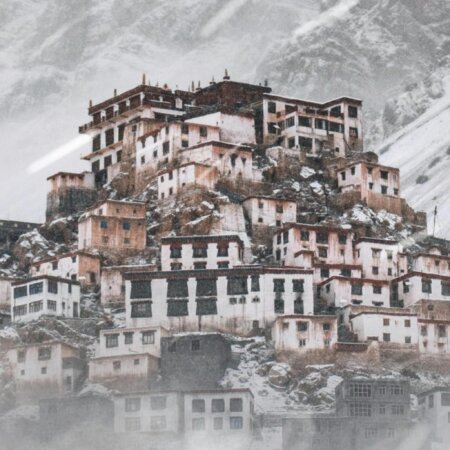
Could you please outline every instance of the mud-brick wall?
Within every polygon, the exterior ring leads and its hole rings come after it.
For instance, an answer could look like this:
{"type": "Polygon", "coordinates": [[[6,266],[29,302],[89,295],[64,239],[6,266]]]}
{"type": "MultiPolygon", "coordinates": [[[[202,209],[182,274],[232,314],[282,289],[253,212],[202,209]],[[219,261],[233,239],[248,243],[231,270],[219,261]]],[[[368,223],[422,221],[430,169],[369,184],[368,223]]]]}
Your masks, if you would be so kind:
{"type": "Polygon", "coordinates": [[[64,217],[76,213],[83,211],[95,203],[97,199],[97,191],[90,189],[68,188],[54,192],[50,192],[47,196],[47,202],[46,217],[47,221],[51,220],[58,216],[64,217]]]}

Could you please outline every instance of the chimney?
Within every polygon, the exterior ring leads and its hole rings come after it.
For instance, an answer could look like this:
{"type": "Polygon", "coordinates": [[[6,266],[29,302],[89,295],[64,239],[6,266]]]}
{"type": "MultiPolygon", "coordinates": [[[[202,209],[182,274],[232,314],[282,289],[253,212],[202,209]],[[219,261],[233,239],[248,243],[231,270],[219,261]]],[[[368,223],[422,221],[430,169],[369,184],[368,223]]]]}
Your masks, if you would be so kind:
{"type": "Polygon", "coordinates": [[[195,92],[195,84],[193,80],[191,83],[191,91],[194,92],[195,92]]]}
{"type": "Polygon", "coordinates": [[[146,83],[146,77],[145,73],[143,73],[142,78],[142,85],[145,85],[146,83]]]}
{"type": "Polygon", "coordinates": [[[91,99],[89,101],[89,107],[90,109],[93,105],[93,103],[91,99]]]}
{"type": "Polygon", "coordinates": [[[269,86],[268,79],[265,79],[264,82],[264,87],[268,87],[269,86]]]}
{"type": "Polygon", "coordinates": [[[214,77],[213,75],[211,82],[210,80],[210,85],[214,85],[215,83],[214,77]]]}
{"type": "Polygon", "coordinates": [[[230,75],[229,77],[228,71],[229,70],[225,69],[225,74],[223,78],[223,80],[230,80],[230,75]]]}
{"type": "Polygon", "coordinates": [[[197,91],[201,90],[201,86],[200,81],[198,81],[197,90],[196,88],[197,91]]]}
{"type": "Polygon", "coordinates": [[[117,89],[114,89],[113,94],[114,97],[118,96],[117,95],[117,89]]]}

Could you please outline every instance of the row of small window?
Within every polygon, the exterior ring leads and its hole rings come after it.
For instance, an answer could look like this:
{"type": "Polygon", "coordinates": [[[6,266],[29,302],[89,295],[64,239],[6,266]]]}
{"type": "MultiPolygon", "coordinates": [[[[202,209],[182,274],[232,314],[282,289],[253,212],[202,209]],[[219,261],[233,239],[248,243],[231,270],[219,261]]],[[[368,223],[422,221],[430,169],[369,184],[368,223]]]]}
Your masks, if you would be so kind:
{"type": "MultiPolygon", "coordinates": [[[[383,333],[383,341],[386,342],[391,342],[391,334],[389,333],[383,333]]],[[[412,343],[411,336],[405,336],[404,339],[404,343],[406,344],[410,344],[412,343]]]]}
{"type": "MultiPolygon", "coordinates": [[[[450,393],[441,393],[440,398],[440,402],[441,406],[450,406],[450,393]]],[[[432,394],[428,396],[428,407],[430,408],[434,408],[434,403],[435,405],[434,398],[434,394],[432,394]]],[[[425,403],[425,397],[423,397],[419,399],[419,405],[425,403]]],[[[450,412],[449,414],[449,424],[450,422],[450,412]]]]}
{"type": "MultiPolygon", "coordinates": [[[[167,430],[167,422],[165,416],[154,416],[150,418],[150,429],[156,431],[167,430]]],[[[125,418],[125,431],[132,432],[136,432],[141,430],[141,423],[140,418],[125,418]]],[[[231,430],[239,430],[243,428],[243,417],[229,417],[229,426],[231,430]]],[[[194,418],[192,421],[192,430],[197,431],[201,431],[205,430],[205,418],[194,418]]],[[[224,429],[224,419],[221,417],[214,417],[212,429],[216,431],[224,429]]]]}
{"type": "MultiPolygon", "coordinates": [[[[14,288],[14,299],[20,298],[29,295],[34,295],[43,293],[44,282],[39,282],[14,288]]],[[[48,285],[47,289],[49,293],[58,294],[58,286],[57,282],[48,279],[48,285]]],[[[69,294],[71,291],[71,284],[69,284],[69,294]]]]}
{"type": "Polygon", "coordinates": [[[374,387],[369,384],[349,384],[347,394],[350,397],[372,397],[372,394],[375,394],[375,390],[379,396],[386,396],[384,395],[393,396],[402,396],[405,392],[403,386],[399,385],[395,385],[387,386],[385,385],[374,387]]]}
{"type": "MultiPolygon", "coordinates": [[[[206,413],[206,403],[204,399],[193,399],[191,405],[193,413],[206,413]]],[[[210,412],[214,413],[221,412],[225,412],[225,399],[211,399],[211,410],[210,412]]],[[[229,412],[243,412],[243,402],[242,398],[231,398],[229,404],[229,412]]]]}
{"type": "MultiPolygon", "coordinates": [[[[137,397],[131,397],[125,399],[125,412],[135,412],[140,411],[142,406],[141,403],[141,398],[137,397]]],[[[167,405],[167,396],[155,396],[150,398],[150,410],[162,410],[166,409],[167,405]]]]}
{"type": "MultiPolygon", "coordinates": [[[[432,293],[432,281],[430,280],[422,279],[422,292],[425,293],[432,293]]],[[[441,281],[441,295],[446,296],[450,296],[450,283],[448,282],[441,281]]],[[[407,283],[403,283],[403,292],[405,293],[409,292],[409,286],[407,283]]]]}
{"type": "MultiPolygon", "coordinates": [[[[125,221],[123,222],[122,223],[122,229],[125,230],[129,230],[131,229],[131,225],[130,222],[126,221],[125,221]]],[[[106,220],[101,220],[100,223],[100,228],[103,229],[108,229],[108,221],[106,220]]]]}
{"type": "MultiPolygon", "coordinates": [[[[102,244],[106,245],[109,244],[109,236],[104,235],[103,237],[102,235],[102,244]]],[[[131,243],[131,239],[129,237],[125,237],[123,240],[123,245],[130,245],[131,243]]]]}
{"type": "MultiPolygon", "coordinates": [[[[388,180],[389,178],[389,172],[384,170],[380,170],[380,178],[384,180],[388,180]]],[[[355,175],[356,171],[356,167],[355,166],[350,168],[350,173],[351,175],[355,175]]],[[[342,181],[346,180],[346,172],[344,171],[340,173],[342,181]]],[[[373,171],[373,167],[369,167],[367,168],[369,176],[370,175],[372,175],[373,171]]],[[[395,181],[397,178],[395,174],[393,174],[393,177],[395,181]]]]}
{"type": "MultiPolygon", "coordinates": [[[[300,127],[305,127],[313,129],[326,131],[328,132],[345,134],[345,128],[344,124],[323,119],[315,118],[314,121],[311,117],[298,116],[298,120],[297,125],[300,127]]],[[[283,121],[277,123],[273,122],[268,122],[268,134],[277,134],[277,130],[282,130],[296,126],[296,116],[291,116],[283,121]]],[[[357,138],[358,136],[358,129],[355,127],[349,127],[349,136],[357,138]]]]}
{"type": "MultiPolygon", "coordinates": [[[[106,334],[105,337],[105,342],[106,348],[111,348],[119,346],[119,334],[106,334]]],[[[145,331],[141,333],[141,343],[145,345],[151,344],[155,344],[155,331],[145,331]]],[[[134,336],[134,332],[123,332],[124,340],[124,344],[129,345],[133,344],[134,336]]]]}
{"type": "MultiPolygon", "coordinates": [[[[411,326],[411,320],[409,319],[405,319],[404,322],[404,326],[408,328],[412,327],[411,326]]],[[[383,326],[390,326],[390,319],[388,318],[383,318],[383,326]]]]}
{"type": "MultiPolygon", "coordinates": [[[[167,298],[185,298],[189,297],[188,284],[188,279],[168,279],[167,298]]],[[[217,296],[217,278],[198,278],[196,281],[196,297],[217,296]]],[[[249,293],[248,286],[248,276],[241,277],[227,277],[227,295],[244,295],[249,293]]],[[[132,281],[130,299],[147,298],[152,298],[151,281],[132,281]]],[[[285,292],[285,279],[273,279],[273,292],[285,292]]],[[[304,279],[294,279],[292,282],[292,291],[299,293],[304,292],[304,279]]],[[[251,276],[251,292],[260,292],[260,276],[251,276]]]]}
{"type": "MultiPolygon", "coordinates": [[[[208,248],[209,247],[206,246],[202,247],[192,247],[192,256],[195,258],[207,258],[208,248]]],[[[217,257],[225,257],[229,256],[229,245],[219,245],[217,248],[217,257]]],[[[175,246],[171,246],[170,251],[170,258],[182,258],[182,247],[175,246]]]]}
{"type": "MultiPolygon", "coordinates": [[[[51,347],[40,347],[38,350],[38,360],[47,360],[51,359],[51,347]]],[[[17,359],[18,363],[22,363],[25,362],[26,358],[26,350],[18,350],[17,353],[17,359]]]]}
{"type": "MultiPolygon", "coordinates": [[[[351,294],[354,295],[363,295],[363,286],[362,284],[358,284],[352,283],[351,286],[351,294]]],[[[377,294],[378,295],[382,294],[382,286],[380,285],[372,285],[372,290],[373,294],[377,294]]],[[[330,293],[331,291],[331,284],[326,284],[325,289],[326,293],[330,293]]]]}
{"type": "MultiPolygon", "coordinates": [[[[104,169],[106,169],[113,164],[113,160],[112,155],[108,155],[103,158],[104,169]]],[[[96,173],[100,171],[100,160],[95,160],[97,161],[92,162],[92,172],[96,173]]],[[[122,151],[120,150],[116,152],[116,163],[117,163],[121,162],[122,158],[122,151]]]]}
{"type": "MultiPolygon", "coordinates": [[[[350,404],[349,415],[352,417],[371,417],[373,412],[372,405],[368,404],[360,403],[356,403],[354,404],[350,404]]],[[[401,416],[405,415],[406,410],[404,405],[391,405],[391,414],[394,416],[401,416]]],[[[379,415],[386,415],[386,405],[379,405],[379,415]]]]}
{"type": "MultiPolygon", "coordinates": [[[[319,114],[326,115],[330,114],[331,116],[338,117],[342,116],[342,111],[341,104],[333,107],[329,110],[322,110],[308,109],[313,114],[319,114]]],[[[353,118],[358,118],[358,108],[352,105],[348,105],[347,108],[348,113],[348,117],[353,118]]],[[[268,101],[268,113],[273,113],[271,114],[277,113],[277,106],[276,102],[272,101],[268,101]]],[[[285,111],[289,108],[291,111],[297,108],[290,105],[284,105],[285,111]]]]}
{"type": "MultiPolygon", "coordinates": [[[[105,131],[105,148],[115,143],[115,128],[111,128],[105,131]]],[[[92,151],[95,152],[101,149],[102,145],[102,139],[100,133],[93,138],[92,145],[92,151]]],[[[118,125],[118,129],[117,142],[123,141],[124,131],[126,124],[118,125]]]]}
{"type": "MultiPolygon", "coordinates": [[[[207,263],[205,262],[194,262],[194,270],[206,270],[207,268],[207,263]]],[[[230,265],[229,261],[221,261],[217,262],[217,268],[220,269],[227,269],[231,266],[230,265]]],[[[184,264],[180,263],[171,263],[170,268],[171,266],[171,271],[178,271],[182,270],[184,264]]]]}
{"type": "MultiPolygon", "coordinates": [[[[445,325],[441,325],[437,324],[436,327],[437,334],[438,338],[443,338],[447,337],[447,326],[445,325]]],[[[428,336],[428,326],[426,325],[422,325],[421,328],[421,336],[428,336]]],[[[424,341],[424,346],[426,346],[426,344],[424,341]]]]}
{"type": "MultiPolygon", "coordinates": [[[[329,233],[325,232],[316,232],[315,235],[315,242],[318,244],[324,244],[328,245],[329,243],[329,233]]],[[[300,233],[300,240],[303,241],[310,241],[310,239],[311,235],[309,231],[305,230],[301,230],[300,233]]],[[[345,245],[347,242],[347,234],[340,233],[339,235],[338,233],[338,244],[341,245],[345,245]]]]}
{"type": "MultiPolygon", "coordinates": [[[[189,316],[188,299],[167,300],[167,317],[185,316],[189,316]]],[[[196,299],[196,315],[218,315],[217,302],[217,298],[212,297],[208,298],[196,299]]],[[[152,317],[152,302],[150,301],[131,302],[131,318],[144,318],[152,317]]],[[[284,299],[277,297],[274,301],[274,312],[277,314],[284,314],[285,310],[285,303],[284,299]]],[[[294,314],[304,314],[304,304],[302,299],[296,299],[294,302],[294,314]]],[[[246,302],[242,298],[238,299],[233,296],[230,300],[230,305],[243,304],[246,302]]],[[[258,304],[260,300],[259,297],[253,297],[252,302],[258,304]]]]}
{"type": "MultiPolygon", "coordinates": [[[[298,344],[299,342],[299,348],[302,348],[307,346],[308,342],[308,340],[304,338],[300,339],[299,338],[298,344]]],[[[325,348],[329,348],[331,344],[331,341],[328,339],[324,339],[323,343],[325,348]]]]}
{"type": "MultiPolygon", "coordinates": [[[[308,331],[309,327],[309,322],[303,321],[299,321],[297,322],[296,323],[296,327],[298,332],[304,332],[308,331]]],[[[329,323],[323,323],[322,326],[323,332],[327,332],[331,330],[331,324],[329,323]]],[[[289,327],[289,322],[285,322],[283,325],[285,329],[289,327]],[[284,326],[287,325],[286,327],[284,326]]]]}
{"type": "MultiPolygon", "coordinates": [[[[37,301],[29,303],[29,305],[25,305],[15,306],[13,309],[13,313],[15,317],[23,316],[29,313],[34,313],[42,311],[44,308],[44,303],[41,299],[41,301],[37,301]]],[[[47,300],[47,310],[56,312],[57,308],[57,301],[47,300]]],[[[64,305],[63,309],[66,306],[64,305]]]]}

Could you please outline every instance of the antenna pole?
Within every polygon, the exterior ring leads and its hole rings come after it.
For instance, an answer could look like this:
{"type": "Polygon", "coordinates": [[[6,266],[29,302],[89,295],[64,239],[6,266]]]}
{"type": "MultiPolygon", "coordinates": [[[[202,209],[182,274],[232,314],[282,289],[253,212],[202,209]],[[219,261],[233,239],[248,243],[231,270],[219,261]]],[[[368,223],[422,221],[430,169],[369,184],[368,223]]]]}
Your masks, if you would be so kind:
{"type": "Polygon", "coordinates": [[[434,211],[433,228],[433,237],[435,237],[435,228],[436,224],[437,210],[437,206],[436,204],[434,211]]]}

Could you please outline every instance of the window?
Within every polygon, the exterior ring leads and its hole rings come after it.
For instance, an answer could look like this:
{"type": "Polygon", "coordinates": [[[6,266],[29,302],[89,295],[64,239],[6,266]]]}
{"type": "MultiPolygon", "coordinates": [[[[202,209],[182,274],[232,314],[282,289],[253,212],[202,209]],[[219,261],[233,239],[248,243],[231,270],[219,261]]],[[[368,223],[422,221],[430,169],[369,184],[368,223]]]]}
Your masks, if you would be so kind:
{"type": "Polygon", "coordinates": [[[295,126],[295,116],[290,116],[292,117],[287,118],[285,122],[285,128],[289,128],[295,126]]]}
{"type": "Polygon", "coordinates": [[[206,268],[206,262],[195,262],[194,265],[194,270],[205,270],[206,268]]]}
{"type": "Polygon", "coordinates": [[[299,116],[298,118],[299,126],[307,127],[311,127],[311,118],[302,116],[299,116]]]}
{"type": "Polygon", "coordinates": [[[300,339],[299,342],[299,347],[305,347],[307,342],[307,340],[305,339],[300,339]]]}
{"type": "Polygon", "coordinates": [[[200,351],[201,344],[199,339],[196,339],[191,341],[191,351],[200,351]]]}
{"type": "Polygon", "coordinates": [[[188,124],[183,123],[181,126],[181,133],[184,134],[188,134],[189,132],[189,128],[188,124]]]}
{"type": "Polygon", "coordinates": [[[276,127],[276,123],[272,122],[268,122],[268,133],[271,134],[276,134],[277,132],[276,127]]]}
{"type": "Polygon", "coordinates": [[[110,166],[112,165],[112,156],[110,155],[111,156],[106,156],[104,159],[104,165],[105,169],[110,166]]]}
{"type": "Polygon", "coordinates": [[[388,172],[386,171],[381,170],[380,173],[380,175],[381,179],[388,180],[388,172]]]}
{"type": "Polygon", "coordinates": [[[405,336],[405,344],[411,344],[411,337],[409,336],[405,336]]]}
{"type": "Polygon", "coordinates": [[[350,416],[353,417],[370,417],[372,414],[371,404],[357,403],[355,404],[350,404],[350,416]]]}
{"type": "Polygon", "coordinates": [[[207,127],[201,126],[199,130],[200,137],[207,137],[207,127]]]}
{"type": "Polygon", "coordinates": [[[125,417],[125,431],[129,432],[140,431],[141,427],[140,418],[131,418],[127,417],[126,419],[125,417]]]}
{"type": "Polygon", "coordinates": [[[204,430],[205,428],[205,419],[203,418],[196,418],[192,419],[192,430],[199,431],[204,430]]]}
{"type": "Polygon", "coordinates": [[[106,348],[118,347],[118,340],[119,334],[109,334],[105,336],[106,344],[106,348]]]}
{"type": "Polygon", "coordinates": [[[182,143],[182,148],[185,148],[189,147],[189,143],[188,140],[182,140],[181,145],[182,143]]]}
{"type": "Polygon", "coordinates": [[[313,143],[312,139],[307,137],[301,136],[299,136],[298,139],[298,143],[300,147],[306,149],[304,150],[312,149],[312,145],[313,143]]]}
{"type": "Polygon", "coordinates": [[[330,331],[331,329],[331,324],[329,323],[324,323],[323,326],[323,331],[330,331]]]}
{"type": "Polygon", "coordinates": [[[171,246],[170,249],[170,257],[173,258],[181,258],[182,254],[182,247],[180,246],[171,246]]]}
{"type": "Polygon", "coordinates": [[[372,389],[371,385],[367,384],[350,384],[349,387],[349,396],[352,397],[362,397],[367,398],[372,396],[372,389]]]}
{"type": "Polygon", "coordinates": [[[243,418],[241,417],[230,417],[230,429],[242,429],[243,427],[243,418]]]}
{"type": "Polygon", "coordinates": [[[153,331],[146,331],[142,332],[142,344],[147,345],[156,343],[155,342],[155,332],[153,331]]]}
{"type": "Polygon", "coordinates": [[[24,286],[22,286],[14,288],[14,297],[15,299],[27,296],[28,291],[26,285],[24,286]]]}
{"type": "Polygon", "coordinates": [[[220,257],[227,257],[229,254],[229,248],[228,244],[219,244],[217,250],[217,256],[220,257]]]}
{"type": "Polygon", "coordinates": [[[17,359],[18,363],[22,363],[25,362],[26,354],[27,353],[23,350],[21,350],[17,352],[17,359]]]}
{"type": "Polygon", "coordinates": [[[374,275],[378,275],[379,273],[379,267],[377,266],[373,266],[372,269],[372,274],[374,275]]]}
{"type": "Polygon", "coordinates": [[[268,112],[271,113],[276,113],[276,103],[272,101],[269,101],[268,104],[268,112]]]}
{"type": "Polygon", "coordinates": [[[421,328],[421,336],[426,336],[428,335],[427,331],[427,327],[426,325],[422,325],[421,328]]]}
{"type": "Polygon", "coordinates": [[[140,359],[134,359],[134,365],[139,365],[140,363],[140,359]]]}
{"type": "Polygon", "coordinates": [[[403,386],[399,385],[392,385],[394,386],[390,386],[389,392],[391,396],[396,396],[403,395],[404,393],[403,386]]]}
{"type": "Polygon", "coordinates": [[[386,411],[386,409],[385,405],[380,405],[379,410],[380,415],[385,415],[386,411]]]}
{"type": "Polygon", "coordinates": [[[358,108],[354,106],[349,105],[348,108],[348,116],[351,118],[357,118],[358,116],[358,108]]]}
{"type": "Polygon", "coordinates": [[[446,327],[445,325],[439,325],[437,326],[438,336],[439,338],[443,338],[447,336],[446,327]]]}
{"type": "Polygon", "coordinates": [[[349,136],[352,138],[358,138],[358,129],[354,127],[349,127],[349,136]]]}
{"type": "Polygon", "coordinates": [[[351,269],[346,268],[342,268],[340,272],[341,276],[347,277],[351,277],[351,269]]]}
{"type": "Polygon", "coordinates": [[[422,292],[425,293],[430,293],[432,292],[431,281],[432,280],[422,279],[422,292]]]}
{"type": "Polygon", "coordinates": [[[330,270],[327,268],[321,268],[320,270],[320,274],[321,278],[329,278],[330,276],[330,270]]]}
{"type": "Polygon", "coordinates": [[[303,241],[309,241],[309,231],[301,231],[300,239],[303,241]]]}
{"type": "Polygon", "coordinates": [[[193,250],[193,257],[196,258],[206,258],[207,256],[207,248],[206,246],[204,247],[194,247],[193,250]]]}
{"type": "Polygon", "coordinates": [[[141,407],[141,399],[138,397],[134,398],[126,398],[125,401],[125,411],[128,412],[133,412],[140,411],[141,407]]]}
{"type": "Polygon", "coordinates": [[[374,185],[373,182],[369,182],[369,184],[368,182],[369,190],[373,190],[374,185]]]}
{"type": "Polygon", "coordinates": [[[217,294],[217,282],[216,278],[198,278],[196,281],[196,295],[197,297],[208,296],[216,296],[217,294]]]}
{"type": "Polygon", "coordinates": [[[316,242],[320,244],[328,244],[328,233],[320,232],[319,231],[316,235],[316,242]]]}
{"type": "Polygon", "coordinates": [[[382,292],[382,287],[378,285],[373,285],[373,293],[376,294],[381,294],[382,292]]]}
{"type": "Polygon", "coordinates": [[[130,230],[130,223],[128,222],[123,222],[122,225],[123,230],[130,230]]]}
{"type": "Polygon", "coordinates": [[[301,322],[297,322],[297,331],[300,332],[306,332],[308,329],[308,322],[303,321],[301,322]]]}
{"type": "Polygon", "coordinates": [[[196,314],[199,315],[213,315],[217,314],[217,299],[213,297],[209,298],[201,298],[197,299],[196,304],[197,302],[196,314]]]}
{"type": "Polygon", "coordinates": [[[442,393],[441,396],[441,405],[444,406],[450,406],[450,393],[442,393]]]}
{"type": "Polygon", "coordinates": [[[228,269],[229,267],[229,262],[227,261],[221,261],[223,262],[218,262],[218,269],[228,269]]]}
{"type": "Polygon", "coordinates": [[[405,322],[405,327],[409,327],[407,328],[411,327],[411,321],[410,319],[406,319],[405,322]]]}
{"type": "Polygon", "coordinates": [[[51,348],[49,347],[42,347],[38,349],[38,360],[47,360],[51,359],[51,348]]]}
{"type": "Polygon", "coordinates": [[[243,402],[242,398],[231,398],[230,401],[230,412],[242,412],[243,410],[243,402]]]}
{"type": "Polygon", "coordinates": [[[152,317],[152,302],[150,301],[141,301],[139,302],[132,302],[131,305],[131,317],[133,318],[146,317],[152,317]]]}
{"type": "Polygon", "coordinates": [[[325,247],[319,247],[318,250],[318,256],[321,258],[327,258],[328,254],[328,249],[325,247]]]}
{"type": "Polygon", "coordinates": [[[29,312],[31,313],[35,313],[40,311],[43,310],[43,301],[37,301],[29,304],[29,312]]]}
{"type": "MultiPolygon", "coordinates": [[[[93,152],[98,151],[101,147],[101,135],[98,135],[94,137],[92,143],[92,148],[93,152]]],[[[97,163],[99,162],[97,161],[96,161],[97,163]]]]}
{"type": "Polygon", "coordinates": [[[285,286],[284,288],[285,280],[283,279],[273,279],[274,287],[273,291],[276,292],[285,292],[285,286]]]}
{"type": "Polygon", "coordinates": [[[404,405],[392,405],[392,410],[391,408],[392,414],[393,415],[404,415],[404,405]]]}
{"type": "Polygon", "coordinates": [[[304,292],[304,280],[294,280],[292,281],[293,285],[293,292],[300,292],[300,293],[304,292]]]}
{"type": "Polygon", "coordinates": [[[450,283],[446,282],[448,283],[442,281],[441,284],[441,294],[444,296],[450,296],[450,283]]]}
{"type": "Polygon", "coordinates": [[[233,295],[248,294],[248,292],[247,277],[229,277],[227,280],[227,295],[233,295]]]}
{"type": "Polygon", "coordinates": [[[192,412],[200,413],[204,413],[205,411],[205,401],[202,399],[193,399],[192,402],[192,412]]]}
{"type": "Polygon", "coordinates": [[[170,317],[183,316],[187,316],[188,314],[188,300],[178,299],[171,299],[173,300],[168,300],[168,306],[167,315],[170,317]]]}
{"type": "Polygon", "coordinates": [[[19,306],[14,306],[13,309],[13,313],[15,317],[22,316],[27,314],[27,305],[23,305],[19,306]]]}
{"type": "Polygon", "coordinates": [[[166,409],[167,399],[165,396],[156,396],[150,398],[150,406],[152,410],[161,410],[166,409]]]}
{"type": "Polygon", "coordinates": [[[133,299],[150,298],[152,297],[151,286],[151,282],[149,281],[132,281],[131,284],[131,289],[130,298],[133,299]]]}
{"type": "Polygon", "coordinates": [[[103,229],[107,229],[108,227],[108,222],[106,220],[102,220],[100,223],[100,228],[103,229]]]}
{"type": "Polygon", "coordinates": [[[434,397],[433,395],[429,395],[428,398],[428,407],[430,408],[434,408],[434,397]]]}
{"type": "MultiPolygon", "coordinates": [[[[163,155],[167,155],[169,153],[170,149],[169,145],[170,145],[168,141],[164,142],[163,141],[162,150],[163,155]]],[[[182,145],[183,144],[185,141],[182,141],[182,145]]],[[[188,146],[187,144],[186,147],[188,146]]]]}
{"type": "Polygon", "coordinates": [[[43,375],[47,374],[47,367],[42,367],[41,370],[41,374],[45,374],[43,375]]]}
{"type": "Polygon", "coordinates": [[[352,284],[351,289],[351,294],[354,295],[362,295],[362,284],[352,284]]]}
{"type": "Polygon", "coordinates": [[[390,342],[391,338],[390,340],[390,333],[383,333],[383,341],[386,342],[390,342]]]}
{"type": "Polygon", "coordinates": [[[39,283],[34,283],[29,285],[29,294],[32,295],[39,294],[43,292],[43,282],[37,282],[39,283]]]}
{"type": "Polygon", "coordinates": [[[390,323],[390,319],[388,318],[384,318],[383,321],[383,326],[389,326],[390,323]]]}
{"type": "Polygon", "coordinates": [[[211,409],[212,413],[219,412],[224,412],[225,410],[225,404],[224,399],[212,399],[211,409]]]}
{"type": "Polygon", "coordinates": [[[124,335],[124,342],[126,345],[133,344],[133,339],[134,333],[132,332],[125,332],[124,335]]]}
{"type": "Polygon", "coordinates": [[[382,185],[381,188],[381,193],[383,194],[387,194],[387,186],[382,185]]]}
{"type": "Polygon", "coordinates": [[[221,417],[214,417],[213,420],[213,429],[216,430],[222,430],[223,428],[223,418],[221,417]]]}

